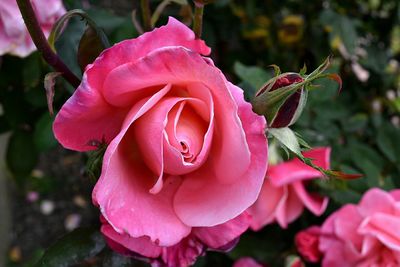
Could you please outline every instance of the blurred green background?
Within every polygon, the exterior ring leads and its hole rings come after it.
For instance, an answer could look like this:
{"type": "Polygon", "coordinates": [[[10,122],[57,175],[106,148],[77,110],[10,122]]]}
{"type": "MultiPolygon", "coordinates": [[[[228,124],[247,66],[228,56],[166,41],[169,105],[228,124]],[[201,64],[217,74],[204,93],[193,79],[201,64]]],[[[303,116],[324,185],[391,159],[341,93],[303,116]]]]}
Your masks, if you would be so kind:
{"type": "MultiPolygon", "coordinates": [[[[213,50],[212,58],[230,80],[243,88],[248,99],[272,76],[271,63],[280,66],[283,72],[299,71],[305,63],[309,70],[316,68],[329,55],[333,54],[334,60],[329,72],[339,73],[343,80],[343,89],[338,95],[336,83],[329,81],[320,82],[320,87],[312,91],[305,111],[293,129],[313,146],[332,146],[332,168],[352,173],[362,173],[364,178],[348,182],[336,180],[320,181],[311,188],[329,196],[332,200],[323,218],[316,218],[307,212],[285,231],[272,224],[259,233],[249,232],[242,237],[238,246],[229,254],[211,252],[199,260],[196,266],[231,266],[234,259],[244,256],[252,256],[270,266],[284,266],[288,255],[296,255],[293,240],[295,232],[310,225],[320,223],[329,214],[343,204],[357,202],[368,188],[379,187],[388,190],[400,187],[400,4],[398,0],[308,1],[218,0],[206,7],[203,38],[213,50]]],[[[23,59],[7,55],[0,58],[0,120],[1,146],[5,154],[7,172],[0,177],[3,183],[0,202],[6,205],[0,214],[0,231],[5,237],[5,266],[32,266],[46,248],[64,234],[80,226],[90,227],[69,237],[81,250],[60,246],[55,254],[60,262],[75,262],[73,266],[143,266],[138,262],[123,258],[105,248],[102,240],[97,238],[98,212],[91,206],[90,192],[94,182],[85,171],[86,156],[62,149],[54,138],[51,129],[53,118],[48,114],[43,79],[51,70],[41,59],[37,52],[23,59]]],[[[138,36],[132,21],[132,11],[138,7],[138,1],[90,1],[64,0],[67,9],[80,8],[85,9],[106,33],[112,43],[138,36]]],[[[56,44],[59,54],[77,75],[82,75],[76,59],[77,46],[86,24],[78,19],[72,19],[56,44]]],[[[189,1],[170,1],[156,25],[164,25],[169,15],[190,24],[193,4],[189,1]]],[[[57,82],[54,107],[57,112],[74,89],[60,78],[57,82]]],[[[151,4],[153,11],[162,1],[154,0],[151,4]]],[[[140,22],[140,11],[137,18],[140,22]]]]}

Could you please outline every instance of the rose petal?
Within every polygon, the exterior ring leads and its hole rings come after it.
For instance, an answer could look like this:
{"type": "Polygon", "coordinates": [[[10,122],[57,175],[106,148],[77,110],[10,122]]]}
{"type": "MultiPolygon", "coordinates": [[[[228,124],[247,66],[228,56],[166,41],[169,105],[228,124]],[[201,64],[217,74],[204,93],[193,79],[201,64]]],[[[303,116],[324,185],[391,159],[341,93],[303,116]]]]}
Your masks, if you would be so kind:
{"type": "MultiPolygon", "coordinates": [[[[145,56],[152,51],[167,46],[181,46],[203,54],[210,54],[210,49],[200,40],[196,40],[193,32],[184,25],[173,18],[170,18],[168,24],[153,31],[142,35],[135,39],[127,40],[115,45],[111,48],[104,51],[96,60],[93,64],[87,66],[81,84],[71,98],[66,102],[56,118],[53,128],[56,137],[61,144],[67,148],[79,151],[85,151],[95,149],[87,144],[94,140],[104,140],[108,143],[118,134],[123,120],[130,108],[118,108],[107,103],[103,96],[103,88],[104,80],[110,71],[119,66],[128,62],[133,62],[145,56]],[[72,131],[69,129],[79,129],[79,131],[72,131]]],[[[118,97],[119,101],[124,101],[124,97],[118,97]]],[[[153,92],[147,92],[149,97],[153,92]]],[[[118,86],[112,89],[118,90],[118,86]]],[[[123,79],[128,78],[124,75],[123,79]]],[[[166,82],[161,88],[165,86],[166,82]]]]}
{"type": "Polygon", "coordinates": [[[253,259],[249,257],[243,257],[236,261],[235,262],[232,267],[262,267],[264,266],[260,264],[253,259]]]}
{"type": "Polygon", "coordinates": [[[284,190],[284,194],[279,203],[277,207],[275,216],[277,221],[282,228],[287,228],[288,224],[290,223],[299,217],[303,211],[304,207],[303,204],[298,197],[294,190],[292,186],[288,186],[283,188],[284,190]]]}
{"type": "Polygon", "coordinates": [[[389,248],[400,252],[400,219],[398,216],[394,216],[389,214],[376,213],[370,217],[366,218],[359,227],[358,232],[361,234],[370,235],[374,236],[389,248]]]}
{"type": "Polygon", "coordinates": [[[152,243],[148,237],[144,237],[134,238],[131,237],[127,234],[123,233],[121,234],[115,231],[112,226],[106,223],[101,226],[101,231],[106,238],[109,246],[114,250],[122,254],[129,256],[132,251],[144,256],[154,258],[159,257],[162,251],[162,248],[152,243]]]}
{"type": "Polygon", "coordinates": [[[395,201],[391,195],[386,192],[382,190],[377,188],[373,188],[365,193],[362,198],[359,204],[359,211],[362,216],[367,216],[372,215],[379,212],[392,214],[390,213],[394,213],[395,201]]]}
{"type": "Polygon", "coordinates": [[[272,185],[268,178],[266,178],[262,187],[261,191],[257,200],[247,211],[252,215],[252,219],[251,226],[252,230],[257,231],[264,227],[266,225],[272,223],[275,219],[275,212],[280,200],[284,197],[284,187],[276,187],[272,185]]]}
{"type": "Polygon", "coordinates": [[[292,183],[293,188],[296,192],[297,195],[303,204],[313,213],[317,216],[320,216],[326,209],[328,204],[329,198],[325,197],[322,197],[314,193],[310,193],[305,190],[303,182],[299,181],[292,183]]]}
{"type": "Polygon", "coordinates": [[[237,217],[223,224],[212,227],[205,227],[193,228],[192,233],[209,247],[212,248],[217,249],[224,246],[234,240],[247,230],[251,221],[251,217],[246,211],[237,217]]]}
{"type": "Polygon", "coordinates": [[[320,172],[298,161],[292,160],[293,161],[284,162],[270,167],[268,173],[268,177],[273,185],[278,187],[282,186],[286,186],[296,181],[308,180],[318,178],[324,176],[320,172]]]}
{"type": "Polygon", "coordinates": [[[143,161],[142,157],[138,153],[133,131],[128,131],[132,123],[145,113],[149,109],[164,95],[161,91],[147,101],[143,101],[134,106],[128,115],[125,121],[122,129],[115,139],[111,142],[107,149],[104,157],[102,174],[93,191],[93,199],[96,204],[100,206],[101,212],[110,225],[119,233],[126,233],[133,238],[145,236],[150,237],[151,241],[162,246],[167,246],[174,245],[190,233],[190,228],[182,223],[173,211],[172,200],[175,193],[181,182],[178,177],[168,177],[165,181],[163,189],[159,194],[153,195],[148,192],[155,182],[157,178],[149,171],[143,161]]]}
{"type": "MultiPolygon", "coordinates": [[[[264,118],[259,116],[252,112],[251,104],[245,102],[243,96],[243,92],[236,87],[230,86],[233,95],[239,107],[238,113],[244,127],[248,146],[251,153],[251,163],[244,175],[236,179],[231,183],[227,184],[226,181],[217,180],[215,173],[210,171],[211,163],[209,162],[195,172],[187,175],[175,196],[174,203],[175,210],[182,221],[189,225],[193,226],[204,227],[217,225],[225,222],[237,216],[255,202],[260,191],[264,179],[267,166],[267,145],[264,133],[265,122],[264,118]]],[[[234,166],[225,164],[221,166],[228,170],[234,166]]],[[[231,164],[241,164],[240,161],[231,164]]],[[[225,175],[230,175],[230,172],[225,175]]]]}
{"type": "Polygon", "coordinates": [[[162,257],[163,263],[160,264],[161,266],[176,267],[190,266],[195,263],[197,257],[203,254],[205,250],[205,246],[200,242],[191,236],[189,236],[181,241],[180,243],[174,246],[163,248],[162,257]]]}
{"type": "Polygon", "coordinates": [[[153,90],[158,86],[168,83],[175,84],[181,84],[202,83],[205,87],[209,89],[213,96],[215,111],[215,125],[218,129],[213,136],[213,150],[210,154],[211,160],[214,164],[216,178],[226,183],[232,182],[236,179],[239,179],[249,167],[250,159],[250,153],[243,130],[242,124],[237,114],[237,106],[222,75],[219,70],[214,67],[209,65],[201,56],[182,47],[178,48],[174,47],[167,47],[148,54],[147,56],[136,62],[123,65],[113,70],[108,76],[105,83],[105,94],[107,101],[118,105],[124,103],[116,103],[122,100],[128,103],[138,98],[144,91],[153,90]],[[153,75],[155,70],[157,70],[157,75],[153,75]],[[227,169],[225,166],[231,166],[227,169]],[[179,57],[179,61],[175,59],[179,57]]]}

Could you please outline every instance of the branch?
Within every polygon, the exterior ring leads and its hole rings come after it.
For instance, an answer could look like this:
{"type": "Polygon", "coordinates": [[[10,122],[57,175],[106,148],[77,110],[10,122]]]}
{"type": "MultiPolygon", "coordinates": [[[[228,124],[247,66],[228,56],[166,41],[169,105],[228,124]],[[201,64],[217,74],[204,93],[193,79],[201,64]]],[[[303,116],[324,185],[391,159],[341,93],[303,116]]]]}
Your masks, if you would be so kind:
{"type": "Polygon", "coordinates": [[[81,81],[64,63],[53,51],[50,47],[37,19],[30,0],[17,0],[18,5],[26,26],[32,39],[38,50],[41,54],[45,61],[57,71],[62,73],[62,75],[74,88],[78,87],[81,81]]]}
{"type": "Polygon", "coordinates": [[[204,11],[204,4],[199,4],[195,2],[195,10],[193,26],[193,30],[196,36],[196,39],[200,39],[202,34],[203,15],[204,11]]]}
{"type": "Polygon", "coordinates": [[[145,31],[149,31],[152,29],[151,22],[151,14],[149,0],[141,0],[141,4],[142,14],[144,29],[145,31]]]}

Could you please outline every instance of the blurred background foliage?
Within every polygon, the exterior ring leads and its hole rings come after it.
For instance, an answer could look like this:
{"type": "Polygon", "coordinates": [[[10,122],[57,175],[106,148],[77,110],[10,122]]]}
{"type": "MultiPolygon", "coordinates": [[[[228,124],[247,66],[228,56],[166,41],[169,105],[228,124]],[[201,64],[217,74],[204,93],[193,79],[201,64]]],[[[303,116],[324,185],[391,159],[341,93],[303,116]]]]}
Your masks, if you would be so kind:
{"type": "MultiPolygon", "coordinates": [[[[273,74],[272,63],[280,66],[283,72],[299,71],[305,63],[309,70],[316,68],[329,54],[334,55],[334,60],[329,72],[339,73],[343,80],[343,89],[338,95],[336,83],[329,81],[319,82],[321,86],[310,93],[308,104],[300,119],[293,128],[312,146],[332,146],[332,168],[348,172],[361,173],[365,176],[355,181],[322,180],[309,186],[331,197],[329,209],[322,218],[316,218],[307,212],[286,230],[282,230],[276,225],[272,225],[257,233],[249,232],[244,235],[236,248],[228,255],[212,252],[199,260],[196,266],[231,266],[233,260],[243,256],[251,256],[271,266],[284,266],[287,256],[296,254],[293,242],[294,234],[307,226],[320,223],[327,215],[345,203],[357,202],[368,188],[379,187],[389,190],[400,186],[400,3],[396,0],[375,0],[333,1],[265,0],[216,0],[214,4],[206,6],[203,38],[213,50],[212,58],[230,80],[242,87],[248,100],[273,74]]],[[[44,199],[71,202],[71,194],[80,193],[89,203],[90,189],[93,184],[82,171],[86,159],[79,157],[74,163],[77,171],[62,175],[59,165],[67,159],[76,157],[74,153],[62,152],[52,133],[51,127],[53,119],[48,113],[43,82],[44,75],[52,70],[41,59],[37,52],[24,59],[11,56],[2,56],[0,70],[0,133],[10,133],[6,154],[7,165],[14,179],[10,183],[10,188],[15,194],[11,198],[21,205],[17,209],[35,210],[34,204],[24,206],[26,194],[36,192],[40,195],[39,203],[44,199]],[[78,179],[83,185],[72,191],[68,191],[78,179]]],[[[108,251],[93,229],[79,229],[66,238],[82,247],[82,252],[77,252],[73,246],[56,243],[47,266],[143,266],[108,251]],[[65,265],[53,265],[61,261],[65,265]]],[[[132,22],[132,12],[138,5],[137,1],[94,1],[64,0],[67,9],[80,8],[86,10],[99,26],[103,28],[112,44],[139,35],[132,22]]],[[[31,266],[42,255],[44,247],[50,244],[61,235],[71,230],[62,227],[56,231],[27,239],[20,235],[17,224],[23,224],[24,217],[13,216],[13,234],[8,259],[8,266],[31,266]],[[25,243],[20,240],[28,240],[37,244],[24,249],[25,243]],[[38,244],[32,238],[41,240],[38,244]]],[[[78,19],[72,19],[56,44],[57,51],[75,73],[81,75],[76,56],[79,41],[85,28],[85,23],[78,19]]],[[[168,16],[174,16],[187,23],[191,22],[192,2],[170,0],[157,25],[165,24],[168,16]]],[[[54,106],[57,111],[74,90],[59,77],[56,87],[54,106]]],[[[80,225],[96,225],[98,214],[89,206],[80,225]]],[[[160,0],[153,0],[151,4],[153,11],[160,4],[160,0]]],[[[58,220],[63,225],[64,217],[58,220]]]]}

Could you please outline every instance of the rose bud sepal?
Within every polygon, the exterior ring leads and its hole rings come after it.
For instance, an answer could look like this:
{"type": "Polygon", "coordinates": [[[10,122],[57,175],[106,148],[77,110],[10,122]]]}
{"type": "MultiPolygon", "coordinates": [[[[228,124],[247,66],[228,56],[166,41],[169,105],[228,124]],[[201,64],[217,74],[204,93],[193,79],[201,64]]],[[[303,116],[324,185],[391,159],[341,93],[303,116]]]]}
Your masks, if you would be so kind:
{"type": "Polygon", "coordinates": [[[287,127],[295,123],[301,114],[306,103],[308,92],[305,88],[304,79],[299,73],[290,73],[281,74],[269,80],[257,93],[253,101],[253,111],[260,115],[266,116],[270,128],[278,128],[287,127]]]}

